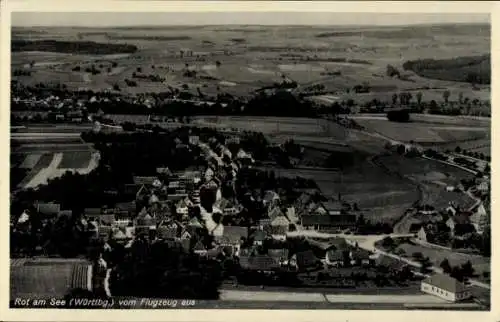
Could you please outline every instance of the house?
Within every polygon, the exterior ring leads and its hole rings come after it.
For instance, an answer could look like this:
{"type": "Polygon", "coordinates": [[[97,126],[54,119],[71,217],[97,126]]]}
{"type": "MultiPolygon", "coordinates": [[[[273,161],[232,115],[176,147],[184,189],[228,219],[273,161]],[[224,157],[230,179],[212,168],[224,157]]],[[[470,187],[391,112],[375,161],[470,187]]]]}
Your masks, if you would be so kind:
{"type": "Polygon", "coordinates": [[[489,192],[490,190],[490,185],[488,180],[484,180],[479,183],[476,188],[478,192],[485,194],[489,192]]]}
{"type": "Polygon", "coordinates": [[[255,255],[249,254],[251,255],[246,255],[240,256],[239,261],[240,265],[242,269],[247,270],[256,271],[266,273],[272,273],[280,269],[279,263],[273,258],[267,254],[263,255],[258,255],[260,254],[255,255]]]}
{"type": "Polygon", "coordinates": [[[339,250],[330,250],[326,252],[326,254],[325,261],[327,265],[335,267],[343,267],[345,264],[346,260],[345,251],[339,250]]]}
{"type": "Polygon", "coordinates": [[[358,248],[358,249],[353,250],[350,254],[351,261],[350,264],[356,266],[367,266],[371,264],[371,253],[363,249],[358,248]]]}
{"type": "Polygon", "coordinates": [[[189,144],[194,145],[198,145],[200,141],[200,140],[199,136],[195,135],[190,135],[188,139],[189,143],[189,144]]]}
{"type": "Polygon", "coordinates": [[[281,215],[279,215],[273,218],[271,218],[271,222],[270,225],[273,226],[283,226],[288,228],[290,223],[290,222],[286,216],[281,213],[281,215]]]}
{"type": "Polygon", "coordinates": [[[313,230],[331,232],[335,232],[340,231],[345,229],[354,228],[356,224],[356,215],[351,214],[331,215],[326,215],[317,214],[313,215],[309,215],[301,216],[301,225],[307,230],[313,230]]]}
{"type": "Polygon", "coordinates": [[[136,194],[136,200],[138,201],[143,200],[147,197],[148,197],[151,192],[149,188],[145,185],[143,183],[143,186],[142,184],[136,194]]]}
{"type": "Polygon", "coordinates": [[[131,201],[129,202],[124,202],[116,203],[115,207],[118,211],[122,211],[126,212],[131,215],[135,214],[137,209],[136,201],[131,201]]]}
{"type": "Polygon", "coordinates": [[[477,233],[481,234],[483,233],[485,228],[488,223],[488,216],[487,212],[483,203],[480,203],[475,212],[469,218],[477,233]]]}
{"type": "Polygon", "coordinates": [[[185,171],[185,172],[179,175],[178,178],[178,179],[180,183],[185,185],[192,184],[196,184],[200,182],[201,180],[201,172],[199,171],[185,171]]]}
{"type": "Polygon", "coordinates": [[[325,210],[327,214],[332,215],[340,215],[342,212],[343,207],[341,203],[339,201],[335,200],[329,200],[325,202],[322,202],[320,207],[325,210]]]}
{"type": "Polygon", "coordinates": [[[294,224],[298,223],[300,221],[299,218],[296,213],[295,208],[295,207],[291,206],[293,207],[288,207],[286,211],[286,215],[290,222],[294,224]]]}
{"type": "Polygon", "coordinates": [[[157,174],[162,176],[171,177],[173,175],[169,168],[167,167],[159,167],[155,169],[157,174]]]}
{"type": "Polygon", "coordinates": [[[468,214],[464,212],[459,212],[461,213],[458,213],[454,216],[449,218],[446,222],[446,226],[449,227],[452,236],[458,235],[462,235],[467,232],[469,232],[474,229],[470,222],[469,216],[468,214]]]}
{"type": "Polygon", "coordinates": [[[43,215],[47,216],[54,217],[58,215],[61,209],[61,208],[60,204],[56,203],[37,203],[36,206],[37,212],[43,215]]]}
{"type": "Polygon", "coordinates": [[[215,238],[216,243],[222,247],[232,247],[232,253],[238,256],[239,254],[241,244],[243,239],[248,239],[248,230],[246,227],[234,226],[223,226],[222,235],[215,238]]]}
{"type": "Polygon", "coordinates": [[[268,255],[275,260],[275,261],[280,267],[284,267],[288,266],[289,262],[289,250],[284,248],[280,248],[276,249],[269,249],[268,251],[268,255]]]}
{"type": "Polygon", "coordinates": [[[326,253],[331,250],[336,251],[341,251],[348,250],[350,247],[344,238],[336,237],[335,238],[326,240],[319,240],[308,238],[307,241],[318,258],[325,259],[326,261],[326,253]]]}
{"type": "Polygon", "coordinates": [[[190,226],[196,228],[203,228],[203,225],[197,217],[192,217],[188,224],[188,226],[190,226]]]}
{"type": "Polygon", "coordinates": [[[215,226],[206,225],[208,231],[211,236],[218,237],[223,236],[224,226],[220,223],[218,224],[213,225],[215,226]]]}
{"type": "Polygon", "coordinates": [[[428,242],[428,234],[430,234],[426,225],[422,226],[421,227],[417,234],[417,238],[422,241],[427,242],[428,242]]]}
{"type": "Polygon", "coordinates": [[[204,244],[203,244],[201,240],[198,240],[193,247],[193,251],[194,253],[199,255],[202,256],[206,255],[208,250],[207,249],[204,244]]]}
{"type": "Polygon", "coordinates": [[[268,216],[271,220],[272,221],[276,218],[282,216],[284,216],[283,211],[282,213],[281,208],[275,205],[268,208],[268,216]]]}
{"type": "Polygon", "coordinates": [[[141,185],[152,186],[156,179],[157,180],[159,179],[155,176],[134,176],[133,179],[133,183],[136,185],[141,185]]]}
{"type": "Polygon", "coordinates": [[[272,207],[276,205],[277,205],[280,200],[279,194],[274,191],[269,190],[265,192],[262,201],[265,207],[272,207]]]}
{"type": "Polygon", "coordinates": [[[441,274],[436,274],[424,279],[421,283],[421,290],[422,292],[437,296],[450,302],[456,302],[464,300],[471,298],[472,295],[465,285],[454,278],[453,277],[441,274]]]}
{"type": "Polygon", "coordinates": [[[320,262],[319,260],[314,254],[312,250],[308,250],[306,251],[298,252],[296,253],[290,258],[289,265],[298,271],[306,271],[312,269],[317,268],[320,262]]]}
{"type": "Polygon", "coordinates": [[[263,245],[264,241],[270,239],[270,236],[265,231],[261,230],[258,230],[254,232],[250,237],[253,241],[253,244],[257,246],[259,246],[263,245]]]}
{"type": "Polygon", "coordinates": [[[456,214],[459,210],[453,203],[449,203],[451,204],[446,208],[446,212],[451,216],[455,216],[456,214]]]}
{"type": "Polygon", "coordinates": [[[157,237],[164,240],[173,239],[180,237],[179,235],[181,227],[179,224],[174,221],[169,220],[165,220],[165,221],[160,222],[157,227],[157,237]]]}
{"type": "Polygon", "coordinates": [[[189,208],[193,206],[194,205],[192,201],[187,197],[178,201],[178,202],[176,205],[176,213],[182,215],[188,214],[189,210],[189,208]]]}
{"type": "Polygon", "coordinates": [[[204,175],[205,181],[207,181],[207,182],[211,180],[214,176],[215,175],[215,171],[212,169],[214,168],[208,167],[205,172],[204,175]]]}

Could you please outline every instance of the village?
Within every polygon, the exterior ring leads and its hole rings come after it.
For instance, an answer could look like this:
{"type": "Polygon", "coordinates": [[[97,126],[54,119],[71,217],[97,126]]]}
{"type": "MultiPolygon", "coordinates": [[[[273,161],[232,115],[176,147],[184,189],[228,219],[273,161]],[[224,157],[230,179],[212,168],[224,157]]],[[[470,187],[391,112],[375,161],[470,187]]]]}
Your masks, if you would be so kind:
{"type": "MultiPolygon", "coordinates": [[[[220,142],[214,136],[204,143],[198,135],[190,135],[187,143],[177,142],[177,148],[195,149],[201,152],[201,163],[184,171],[172,171],[167,167],[156,168],[156,173],[133,177],[133,181],[124,185],[124,194],[130,201],[94,208],[85,208],[78,222],[72,224],[73,228],[85,233],[95,248],[93,269],[94,288],[102,289],[108,297],[113,295],[110,283],[120,284],[118,273],[124,269],[115,254],[133,252],[135,245],[167,244],[207,260],[218,262],[223,267],[226,287],[239,289],[245,285],[275,286],[284,285],[294,290],[294,285],[332,288],[363,289],[421,285],[420,290],[452,302],[470,300],[472,293],[465,284],[472,275],[449,270],[434,275],[429,259],[422,257],[416,265],[408,264],[400,253],[396,258],[386,249],[395,249],[394,242],[402,238],[427,246],[466,248],[472,240],[484,232],[488,217],[482,200],[469,210],[464,210],[451,204],[445,209],[435,209],[430,205],[411,210],[419,222],[413,223],[408,234],[375,234],[378,244],[366,246],[355,237],[371,234],[361,231],[363,216],[359,209],[338,199],[324,197],[319,190],[304,183],[292,189],[297,197],[292,203],[286,194],[291,191],[274,183],[274,189],[267,189],[262,182],[275,181],[274,174],[263,173],[254,167],[255,161],[251,154],[238,147],[241,138],[233,134],[225,134],[220,142]]],[[[39,202],[20,214],[14,214],[11,229],[15,253],[33,256],[47,256],[45,244],[32,245],[22,242],[23,236],[31,233],[33,215],[41,222],[36,235],[40,236],[62,218],[74,218],[71,210],[63,209],[60,204],[39,202]]],[[[486,180],[478,180],[469,186],[479,196],[486,196],[489,185],[486,180]]]]}

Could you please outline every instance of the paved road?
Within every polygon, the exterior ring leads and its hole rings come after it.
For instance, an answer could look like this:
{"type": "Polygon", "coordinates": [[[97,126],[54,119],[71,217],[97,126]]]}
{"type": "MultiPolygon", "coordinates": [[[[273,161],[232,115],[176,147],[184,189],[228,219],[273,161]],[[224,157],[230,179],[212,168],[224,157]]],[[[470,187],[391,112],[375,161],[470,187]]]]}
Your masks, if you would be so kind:
{"type": "Polygon", "coordinates": [[[249,291],[241,290],[221,290],[220,295],[220,300],[227,301],[238,301],[291,302],[318,302],[341,303],[364,303],[368,304],[377,303],[406,304],[444,304],[448,302],[437,297],[425,294],[409,295],[374,295],[352,294],[328,294],[324,293],[286,292],[249,291]]]}

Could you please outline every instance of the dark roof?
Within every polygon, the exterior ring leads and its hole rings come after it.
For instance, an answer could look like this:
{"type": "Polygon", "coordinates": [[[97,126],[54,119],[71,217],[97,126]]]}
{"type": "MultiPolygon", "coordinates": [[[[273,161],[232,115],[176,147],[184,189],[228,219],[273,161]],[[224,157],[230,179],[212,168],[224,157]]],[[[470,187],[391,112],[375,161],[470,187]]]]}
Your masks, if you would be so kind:
{"type": "Polygon", "coordinates": [[[288,230],[288,226],[266,226],[265,228],[264,226],[264,231],[272,235],[284,235],[286,234],[288,230]]]}
{"type": "Polygon", "coordinates": [[[465,285],[454,278],[450,276],[442,274],[435,274],[423,280],[423,282],[439,288],[440,289],[445,290],[449,292],[458,293],[465,291],[466,289],[465,285]]]}
{"type": "Polygon", "coordinates": [[[260,230],[256,230],[251,236],[252,237],[254,241],[264,241],[268,236],[268,234],[264,231],[260,230]]]}
{"type": "Polygon", "coordinates": [[[371,254],[369,251],[362,249],[355,249],[357,250],[352,251],[352,258],[358,260],[364,260],[369,259],[371,254]]]}
{"type": "Polygon", "coordinates": [[[100,208],[85,208],[84,210],[84,214],[86,215],[93,216],[97,216],[102,214],[103,210],[100,208]]]}
{"type": "Polygon", "coordinates": [[[270,211],[269,211],[268,215],[271,220],[271,221],[280,216],[285,216],[279,207],[275,207],[270,211]]]}
{"type": "Polygon", "coordinates": [[[308,243],[312,246],[315,246],[321,249],[326,250],[330,249],[337,250],[345,250],[349,248],[349,245],[345,239],[340,237],[335,237],[325,241],[321,241],[313,239],[307,239],[308,243]]]}
{"type": "Polygon", "coordinates": [[[342,225],[351,224],[355,224],[356,220],[356,215],[348,214],[342,214],[340,215],[314,215],[302,216],[302,225],[305,226],[316,225],[329,226],[342,225]]]}
{"type": "Polygon", "coordinates": [[[104,224],[109,225],[115,222],[115,215],[113,214],[102,214],[98,217],[101,224],[104,224]]]}
{"type": "Polygon", "coordinates": [[[157,169],[156,167],[156,172],[159,174],[172,175],[172,173],[168,167],[158,167],[157,169]]]}
{"type": "Polygon", "coordinates": [[[153,183],[157,178],[158,177],[152,176],[134,176],[133,179],[134,184],[139,185],[152,185],[153,183]]]}
{"type": "Polygon", "coordinates": [[[259,225],[264,226],[270,226],[271,222],[271,219],[267,218],[263,219],[260,219],[259,221],[259,225]]]}
{"type": "Polygon", "coordinates": [[[322,202],[321,205],[328,211],[339,211],[342,209],[342,205],[339,201],[335,200],[329,200],[325,202],[322,202]]]}
{"type": "Polygon", "coordinates": [[[65,217],[71,217],[72,215],[72,210],[61,210],[58,214],[58,216],[65,217]]]}
{"type": "Polygon", "coordinates": [[[327,252],[327,256],[330,261],[342,261],[344,260],[344,256],[343,251],[337,250],[330,250],[327,252]]]}
{"type": "Polygon", "coordinates": [[[60,204],[54,203],[38,203],[37,207],[37,211],[42,214],[49,215],[56,215],[60,212],[61,208],[60,204]]]}
{"type": "Polygon", "coordinates": [[[178,229],[174,227],[163,226],[159,226],[157,229],[157,233],[160,238],[167,239],[174,238],[178,237],[178,229]]]}
{"type": "Polygon", "coordinates": [[[130,212],[131,213],[135,212],[136,210],[136,203],[135,201],[131,201],[129,202],[125,202],[117,203],[116,206],[117,209],[130,212]]]}
{"type": "Polygon", "coordinates": [[[193,250],[196,251],[205,251],[207,250],[205,246],[201,241],[201,240],[199,241],[194,245],[193,250]]]}
{"type": "Polygon", "coordinates": [[[247,238],[248,238],[248,228],[246,227],[234,226],[224,226],[223,235],[223,237],[227,238],[227,241],[231,243],[239,243],[242,237],[247,238]]]}
{"type": "Polygon", "coordinates": [[[453,221],[457,224],[466,224],[470,223],[470,219],[468,214],[466,213],[460,212],[462,213],[457,213],[455,216],[451,217],[453,221]]]}
{"type": "Polygon", "coordinates": [[[268,255],[276,260],[287,260],[289,257],[289,250],[285,248],[281,248],[283,249],[269,249],[268,251],[268,255]]]}
{"type": "Polygon", "coordinates": [[[135,196],[141,187],[143,185],[137,184],[125,184],[124,187],[124,193],[127,195],[133,195],[135,196]]]}
{"type": "Polygon", "coordinates": [[[240,265],[243,269],[263,271],[271,270],[279,268],[279,266],[275,259],[268,255],[256,255],[254,256],[240,256],[239,263],[240,261],[240,265]]]}
{"type": "Polygon", "coordinates": [[[297,265],[300,267],[305,267],[310,266],[317,263],[318,259],[317,258],[312,251],[313,250],[308,250],[306,251],[298,252],[294,255],[296,255],[297,265]]]}

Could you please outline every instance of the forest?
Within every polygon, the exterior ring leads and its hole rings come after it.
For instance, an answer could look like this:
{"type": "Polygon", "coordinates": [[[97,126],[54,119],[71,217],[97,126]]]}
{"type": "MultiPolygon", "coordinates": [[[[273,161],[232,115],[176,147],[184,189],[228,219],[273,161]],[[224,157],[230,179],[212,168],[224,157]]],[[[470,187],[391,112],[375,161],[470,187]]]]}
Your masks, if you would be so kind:
{"type": "Polygon", "coordinates": [[[465,82],[473,84],[491,84],[491,59],[489,54],[489,55],[456,57],[451,59],[442,59],[438,60],[432,59],[423,59],[410,61],[406,61],[403,65],[404,70],[410,70],[422,77],[450,81],[465,82]]]}
{"type": "Polygon", "coordinates": [[[111,54],[134,53],[139,49],[135,45],[125,44],[120,44],[100,43],[89,41],[69,41],[47,40],[34,40],[36,41],[27,40],[13,39],[11,42],[11,52],[33,51],[52,52],[75,54],[104,55],[111,54]]]}

